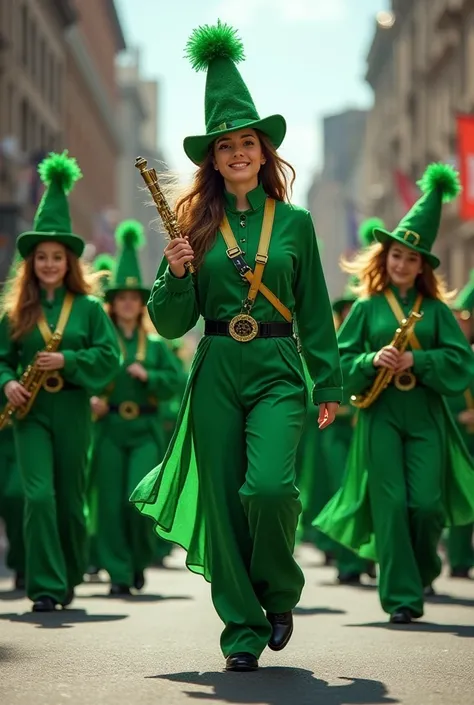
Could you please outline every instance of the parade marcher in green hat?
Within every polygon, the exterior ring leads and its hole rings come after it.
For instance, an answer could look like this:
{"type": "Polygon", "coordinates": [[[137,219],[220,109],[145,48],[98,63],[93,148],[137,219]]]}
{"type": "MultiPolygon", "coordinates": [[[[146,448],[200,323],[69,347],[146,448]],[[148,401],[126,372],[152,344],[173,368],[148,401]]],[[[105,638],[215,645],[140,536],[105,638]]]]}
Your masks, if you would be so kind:
{"type": "Polygon", "coordinates": [[[360,279],[359,298],[338,333],[345,389],[354,396],[359,412],[342,487],[315,521],[317,527],[342,544],[379,563],[379,592],[382,606],[393,623],[407,623],[423,615],[425,591],[440,573],[441,563],[437,549],[443,526],[464,525],[474,520],[474,467],[443,396],[459,394],[467,387],[474,375],[474,355],[446,303],[443,283],[433,270],[440,262],[431,252],[440,224],[442,203],[453,199],[460,189],[457,173],[447,165],[435,164],[428,167],[420,183],[423,195],[392,233],[379,227],[373,231],[378,242],[364,251],[346,269],[360,279]],[[411,334],[405,353],[391,345],[395,331],[409,314],[424,313],[411,334]],[[380,374],[385,375],[379,388],[380,374]]]}
{"type": "Polygon", "coordinates": [[[16,247],[24,260],[18,268],[5,297],[4,307],[5,313],[0,324],[0,385],[11,404],[19,409],[19,414],[32,393],[17,380],[17,370],[24,371],[34,360],[34,369],[46,376],[29,412],[21,420],[14,417],[14,433],[25,499],[26,590],[35,611],[50,611],[70,603],[75,586],[82,582],[87,558],[87,535],[85,515],[86,468],[91,426],[89,395],[106,385],[116,372],[119,362],[119,351],[114,330],[98,299],[92,297],[93,282],[80,259],[85,242],[72,232],[67,195],[81,174],[76,161],[64,154],[52,154],[39,165],[40,177],[47,187],[37,211],[33,230],[19,236],[16,247]],[[59,347],[51,352],[44,349],[54,333],[58,334],[59,347]]]}
{"type": "Polygon", "coordinates": [[[302,350],[313,383],[312,402],[319,406],[319,423],[322,429],[333,421],[341,396],[341,377],[334,326],[311,217],[306,210],[289,204],[288,166],[276,152],[285,134],[285,120],[279,115],[261,119],[236,65],[243,57],[243,47],[234,29],[220,23],[195,30],[188,44],[188,55],[196,69],[207,69],[205,105],[206,135],[184,139],[185,152],[199,166],[191,190],[177,203],[177,218],[183,237],[169,241],[147,308],[161,336],[177,339],[194,326],[200,314],[205,320],[205,334],[197,347],[173,440],[162,463],[137,486],[131,498],[141,513],[155,520],[157,534],[186,548],[188,567],[210,581],[214,606],[225,626],[220,642],[228,670],[255,670],[264,647],[279,651],[287,645],[293,630],[292,611],[299,600],[305,579],[292,554],[301,506],[295,482],[295,457],[306,414],[308,392],[292,324],[296,321],[302,350]],[[198,274],[190,275],[183,264],[191,260],[198,274]]]}
{"type": "MultiPolygon", "coordinates": [[[[447,540],[447,550],[451,577],[460,578],[469,578],[471,569],[474,565],[474,556],[473,535],[474,527],[472,523],[464,526],[454,526],[449,529],[447,540]]],[[[447,397],[446,400],[467,448],[472,458],[474,458],[474,378],[472,378],[468,387],[463,393],[455,397],[447,397]]],[[[452,309],[465,336],[470,343],[474,343],[472,322],[474,309],[474,270],[472,270],[469,281],[459,294],[453,304],[452,309]]]]}
{"type": "Polygon", "coordinates": [[[110,253],[100,253],[95,258],[92,264],[93,271],[100,274],[100,283],[102,291],[102,295],[105,296],[110,277],[111,276],[115,266],[115,259],[110,253]]]}
{"type": "Polygon", "coordinates": [[[138,514],[127,501],[133,488],[163,457],[165,450],[160,405],[175,394],[178,383],[178,367],[166,344],[155,335],[148,333],[143,323],[144,308],[151,290],[143,284],[138,257],[138,249],[146,243],[142,224],[133,220],[125,220],[116,229],[116,239],[119,251],[114,272],[105,292],[109,315],[115,327],[122,352],[122,366],[104,393],[91,399],[92,410],[98,416],[91,468],[97,494],[96,517],[97,524],[96,551],[98,564],[109,573],[111,582],[110,595],[130,594],[130,588],[142,589],[145,582],[144,571],[152,561],[155,549],[156,537],[149,523],[138,514]]]}

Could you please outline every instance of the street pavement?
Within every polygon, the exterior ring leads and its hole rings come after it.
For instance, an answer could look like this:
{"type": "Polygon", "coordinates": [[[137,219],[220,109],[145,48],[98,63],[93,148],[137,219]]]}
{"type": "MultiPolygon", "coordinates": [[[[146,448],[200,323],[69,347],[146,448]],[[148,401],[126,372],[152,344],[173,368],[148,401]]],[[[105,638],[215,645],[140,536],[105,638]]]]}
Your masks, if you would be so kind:
{"type": "Polygon", "coordinates": [[[29,602],[11,590],[11,580],[5,575],[0,581],[0,705],[177,705],[234,703],[248,705],[373,705],[395,703],[406,705],[469,705],[474,702],[474,582],[458,581],[443,577],[435,584],[439,596],[428,603],[424,619],[409,626],[391,627],[379,605],[375,587],[368,585],[360,588],[335,586],[335,569],[322,567],[320,554],[306,545],[297,550],[307,581],[301,602],[295,612],[295,634],[285,651],[276,654],[266,649],[260,661],[261,669],[253,674],[228,674],[223,671],[224,662],[219,649],[220,623],[211,606],[208,583],[184,569],[182,551],[175,552],[164,570],[150,569],[144,593],[128,599],[107,598],[108,584],[82,584],[70,609],[47,615],[32,615],[29,602]]]}

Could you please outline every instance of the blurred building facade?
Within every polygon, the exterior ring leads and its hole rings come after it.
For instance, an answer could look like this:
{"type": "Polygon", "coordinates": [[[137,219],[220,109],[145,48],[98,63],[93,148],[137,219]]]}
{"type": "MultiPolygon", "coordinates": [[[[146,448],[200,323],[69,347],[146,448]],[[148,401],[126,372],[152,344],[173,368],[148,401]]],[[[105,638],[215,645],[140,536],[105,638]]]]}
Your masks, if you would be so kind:
{"type": "MultiPolygon", "coordinates": [[[[368,117],[364,151],[364,187],[362,200],[368,210],[384,219],[388,227],[393,227],[419,193],[415,184],[429,162],[441,160],[457,164],[457,114],[474,112],[474,2],[470,0],[392,0],[393,21],[377,25],[368,56],[367,80],[374,92],[374,105],[368,117]]],[[[470,268],[474,267],[474,222],[459,220],[459,201],[445,206],[442,225],[435,250],[442,260],[442,267],[451,286],[458,287],[465,282],[470,268]]]]}
{"type": "Polygon", "coordinates": [[[307,196],[308,207],[312,214],[318,236],[322,244],[321,256],[331,299],[338,296],[344,288],[347,277],[340,269],[339,262],[341,255],[349,255],[357,246],[357,228],[360,217],[360,207],[361,191],[363,187],[361,172],[363,165],[361,161],[361,148],[365,132],[367,115],[366,111],[354,109],[323,118],[323,150],[324,158],[322,171],[315,175],[307,196]]]}

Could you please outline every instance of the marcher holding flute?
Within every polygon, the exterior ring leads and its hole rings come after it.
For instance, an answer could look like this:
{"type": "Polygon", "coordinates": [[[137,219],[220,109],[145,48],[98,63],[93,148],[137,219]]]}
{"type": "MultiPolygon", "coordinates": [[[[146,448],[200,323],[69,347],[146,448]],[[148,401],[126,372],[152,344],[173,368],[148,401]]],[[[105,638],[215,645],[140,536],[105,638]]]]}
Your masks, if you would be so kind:
{"type": "Polygon", "coordinates": [[[5,313],[0,324],[0,387],[17,412],[12,414],[18,459],[25,495],[26,590],[35,611],[53,611],[57,605],[65,606],[72,600],[74,587],[82,582],[87,560],[87,537],[85,515],[85,492],[87,457],[90,440],[91,420],[89,397],[104,388],[118,371],[120,353],[114,329],[99,300],[90,296],[94,289],[94,282],[79,259],[84,249],[84,240],[72,233],[67,194],[81,174],[76,162],[65,154],[51,154],[39,165],[39,174],[47,187],[37,212],[33,232],[22,233],[17,240],[17,249],[23,259],[7,289],[3,306],[5,313]],[[31,364],[31,369],[22,378],[23,384],[17,381],[17,370],[24,370],[31,364]],[[54,333],[54,352],[44,352],[54,333]]]}
{"type": "Polygon", "coordinates": [[[446,303],[443,283],[435,273],[440,261],[431,251],[440,223],[442,204],[456,196],[460,189],[457,173],[448,165],[434,164],[428,167],[420,183],[423,195],[392,233],[379,227],[374,232],[377,243],[360,254],[346,269],[359,277],[358,299],[338,333],[345,390],[352,395],[359,410],[343,486],[314,522],[320,530],[367,558],[378,561],[380,567],[379,592],[381,603],[393,623],[408,623],[424,614],[424,594],[442,571],[437,549],[443,526],[468,524],[474,517],[474,468],[443,397],[462,393],[474,375],[474,355],[446,303]],[[417,323],[416,314],[421,311],[423,315],[417,323]],[[402,320],[409,319],[408,329],[402,320]]]}

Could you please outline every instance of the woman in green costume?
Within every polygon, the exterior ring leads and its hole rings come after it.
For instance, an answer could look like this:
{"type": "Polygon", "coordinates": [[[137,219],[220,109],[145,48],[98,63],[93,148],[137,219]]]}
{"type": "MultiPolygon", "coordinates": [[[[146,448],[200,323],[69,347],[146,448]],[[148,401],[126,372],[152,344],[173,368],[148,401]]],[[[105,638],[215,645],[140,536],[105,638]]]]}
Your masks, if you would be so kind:
{"type": "Polygon", "coordinates": [[[151,290],[143,285],[137,254],[138,248],[144,244],[143,227],[137,221],[127,220],[119,225],[116,232],[117,245],[120,251],[113,279],[104,293],[110,317],[115,327],[122,352],[122,366],[102,396],[93,396],[90,406],[97,417],[91,474],[94,479],[96,497],[96,551],[98,564],[109,573],[111,582],[110,594],[114,596],[129,595],[131,586],[140,591],[145,584],[144,571],[152,562],[156,547],[156,537],[149,524],[131,506],[127,500],[132,490],[150,469],[162,460],[165,450],[160,405],[175,394],[179,377],[177,365],[165,342],[146,331],[143,321],[145,306],[151,290]]]}
{"type": "MultiPolygon", "coordinates": [[[[474,556],[473,533],[474,525],[471,523],[464,526],[454,526],[449,529],[447,543],[448,558],[450,566],[450,573],[452,578],[469,579],[471,569],[474,565],[474,556]]],[[[474,459],[474,376],[463,393],[455,397],[448,397],[447,402],[470,454],[474,459]]],[[[459,294],[453,305],[453,311],[466,338],[472,345],[474,341],[473,321],[474,301],[474,269],[471,273],[470,280],[459,294]]]]}
{"type": "Polygon", "coordinates": [[[51,154],[39,165],[39,174],[47,187],[36,215],[34,231],[24,233],[17,239],[17,249],[23,259],[5,296],[4,315],[0,324],[0,388],[14,407],[24,407],[32,394],[17,379],[17,370],[23,371],[34,359],[37,371],[46,373],[46,377],[28,414],[22,420],[14,418],[14,434],[25,499],[26,590],[35,611],[53,611],[57,605],[67,606],[73,598],[74,587],[82,582],[87,559],[87,533],[85,511],[86,468],[91,431],[90,394],[104,387],[115,375],[119,362],[119,351],[114,330],[98,299],[88,295],[94,291],[94,275],[88,275],[80,259],[85,243],[79,236],[72,234],[67,194],[81,174],[76,162],[65,154],[51,154]],[[59,349],[47,352],[45,346],[55,332],[61,335],[59,349]]]}
{"type": "Polygon", "coordinates": [[[443,526],[468,524],[474,517],[474,468],[443,397],[458,394],[466,388],[474,373],[474,355],[443,298],[445,289],[434,271],[440,261],[430,252],[439,228],[442,203],[452,199],[460,189],[457,173],[447,165],[433,164],[428,167],[420,183],[423,195],[392,233],[379,227],[373,232],[378,243],[361,254],[347,270],[359,277],[361,295],[339,332],[339,346],[346,392],[355,395],[367,395],[372,404],[360,409],[348,460],[343,486],[315,521],[318,528],[342,544],[379,563],[379,593],[382,606],[393,623],[406,623],[423,615],[424,593],[440,573],[441,564],[437,549],[443,526]],[[399,324],[410,312],[422,310],[423,315],[409,339],[409,349],[401,353],[390,343],[399,324]],[[378,397],[371,395],[370,390],[380,370],[388,370],[393,377],[378,397]]]}
{"type": "Polygon", "coordinates": [[[285,121],[280,115],[261,119],[235,63],[243,58],[243,48],[233,29],[220,23],[195,30],[188,44],[188,55],[197,69],[207,69],[206,98],[206,135],[184,139],[185,152],[198,167],[190,192],[177,203],[177,217],[184,236],[168,243],[149,302],[149,313],[160,334],[168,338],[178,338],[193,327],[201,314],[205,320],[205,332],[194,358],[175,433],[162,465],[147,476],[130,497],[141,513],[154,518],[157,534],[186,548],[188,567],[210,581],[214,606],[225,626],[220,642],[228,670],[255,670],[264,647],[279,650],[287,645],[293,629],[292,610],[298,602],[305,579],[292,554],[301,505],[295,485],[295,457],[306,414],[307,387],[292,325],[295,316],[304,357],[314,384],[312,399],[319,407],[320,428],[332,423],[341,397],[341,377],[334,326],[311,217],[307,211],[289,204],[284,162],[276,152],[285,135],[285,121]],[[192,276],[183,265],[192,260],[198,274],[192,276]]]}

